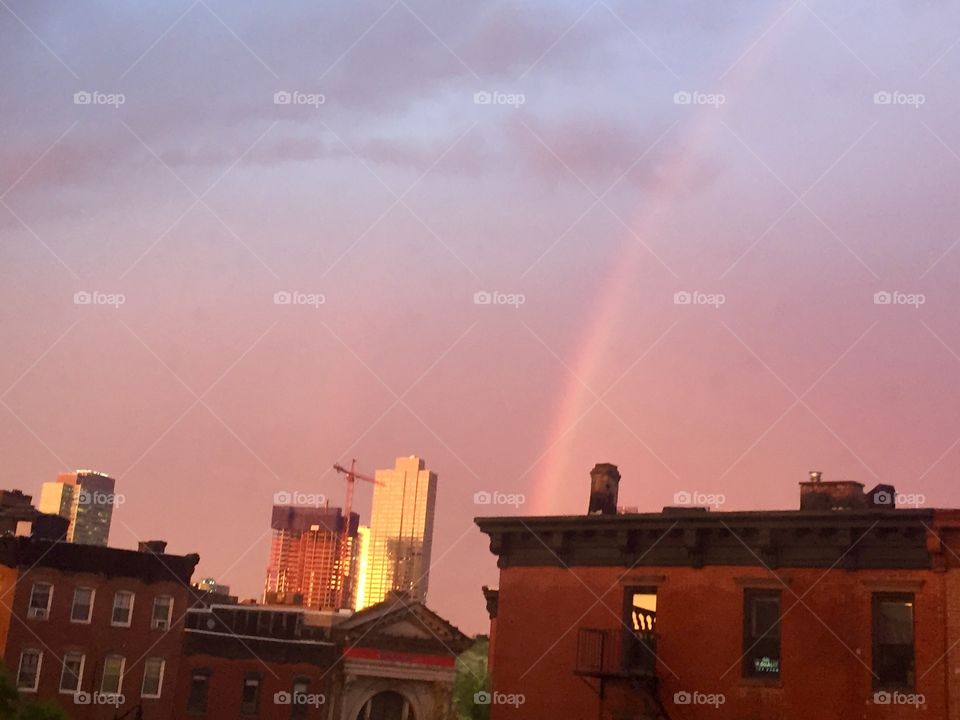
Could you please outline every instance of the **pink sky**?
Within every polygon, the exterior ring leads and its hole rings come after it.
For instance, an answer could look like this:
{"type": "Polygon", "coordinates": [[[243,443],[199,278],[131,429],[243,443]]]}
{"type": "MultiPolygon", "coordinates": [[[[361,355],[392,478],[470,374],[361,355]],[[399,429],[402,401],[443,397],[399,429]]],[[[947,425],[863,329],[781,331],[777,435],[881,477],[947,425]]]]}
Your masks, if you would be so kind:
{"type": "MultiPolygon", "coordinates": [[[[613,461],[622,472],[621,504],[655,512],[684,490],[724,495],[723,510],[795,508],[808,469],[919,494],[927,505],[953,506],[960,455],[960,247],[957,8],[938,2],[684,3],[643,9],[627,2],[453,3],[438,0],[349,4],[229,2],[86,3],[82,8],[19,0],[0,10],[0,127],[0,447],[8,486],[35,493],[61,470],[90,467],[115,475],[125,503],[115,512],[111,543],[130,548],[138,539],[166,538],[172,552],[201,554],[200,570],[249,598],[263,590],[272,496],[282,490],[324,494],[341,504],[344,483],[328,469],[355,456],[364,471],[391,466],[396,455],[420,454],[440,477],[429,604],[470,633],[487,629],[480,584],[496,585],[496,563],[471,518],[480,514],[584,512],[592,464],[613,461]],[[474,505],[480,490],[525,495],[520,508],[474,505]],[[523,295],[522,306],[474,304],[478,290],[523,295]],[[323,305],[276,305],[278,290],[323,295],[323,305]],[[323,105],[274,104],[278,90],[326,96],[323,105]],[[123,94],[123,105],[74,104],[75,92],[123,94]],[[76,292],[123,295],[123,305],[75,304],[76,292]],[[522,104],[475,104],[477,92],[522,95],[522,104]],[[676,304],[678,292],[691,292],[708,304],[676,304]],[[892,304],[875,304],[877,292],[897,293],[892,304]]],[[[370,489],[360,487],[356,510],[369,519],[370,489]]]]}

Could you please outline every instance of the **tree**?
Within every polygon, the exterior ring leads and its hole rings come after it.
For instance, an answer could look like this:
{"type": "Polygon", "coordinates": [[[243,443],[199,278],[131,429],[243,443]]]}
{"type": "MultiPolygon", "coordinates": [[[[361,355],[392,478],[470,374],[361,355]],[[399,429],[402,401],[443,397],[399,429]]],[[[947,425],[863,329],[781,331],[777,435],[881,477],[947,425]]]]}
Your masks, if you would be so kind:
{"type": "Polygon", "coordinates": [[[71,720],[66,712],[56,702],[30,699],[21,697],[12,681],[4,670],[0,667],[0,720],[71,720]]]}
{"type": "Polygon", "coordinates": [[[489,682],[487,665],[488,643],[487,638],[479,637],[471,647],[457,658],[454,685],[454,706],[460,720],[488,720],[490,712],[489,702],[482,702],[488,690],[489,682]]]}

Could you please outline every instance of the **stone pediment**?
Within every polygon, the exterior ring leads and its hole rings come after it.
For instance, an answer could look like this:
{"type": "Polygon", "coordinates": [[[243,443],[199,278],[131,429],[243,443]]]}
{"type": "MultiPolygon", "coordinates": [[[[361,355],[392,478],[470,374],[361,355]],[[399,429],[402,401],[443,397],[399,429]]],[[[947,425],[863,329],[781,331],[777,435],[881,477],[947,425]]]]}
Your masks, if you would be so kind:
{"type": "Polygon", "coordinates": [[[453,625],[418,601],[407,596],[393,596],[383,602],[360,611],[336,626],[335,630],[343,646],[357,648],[372,648],[421,654],[432,654],[450,657],[458,654],[467,648],[472,641],[453,625]]]}

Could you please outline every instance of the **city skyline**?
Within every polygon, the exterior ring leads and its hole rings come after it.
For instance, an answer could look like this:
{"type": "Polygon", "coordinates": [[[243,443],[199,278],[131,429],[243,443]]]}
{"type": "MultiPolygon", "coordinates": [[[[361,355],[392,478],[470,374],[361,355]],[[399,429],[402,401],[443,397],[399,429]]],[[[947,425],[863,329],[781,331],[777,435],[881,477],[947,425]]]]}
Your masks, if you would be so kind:
{"type": "MultiPolygon", "coordinates": [[[[420,0],[331,3],[188,0],[67,4],[7,0],[0,8],[0,58],[5,69],[0,107],[0,449],[10,482],[38,499],[41,484],[76,468],[100,468],[115,478],[124,502],[113,514],[110,543],[132,549],[142,539],[165,538],[174,552],[202,554],[197,575],[215,577],[242,598],[260,597],[270,545],[270,508],[276,492],[321,495],[342,506],[343,480],[328,466],[357,457],[367,473],[411,452],[428,459],[442,479],[428,591],[431,608],[472,634],[488,627],[480,585],[495,586],[499,571],[474,516],[582,513],[584,473],[599,462],[614,463],[624,476],[620,504],[651,513],[685,498],[727,511],[793,508],[797,479],[813,467],[870,486],[889,481],[917,507],[953,507],[960,466],[960,323],[955,309],[960,268],[960,126],[958,7],[944,3],[708,2],[669,4],[574,0],[467,4],[420,0]]],[[[358,482],[355,507],[367,521],[374,489],[358,482]]]]}
{"type": "Polygon", "coordinates": [[[115,486],[116,480],[107,474],[91,470],[77,470],[72,472],[59,472],[56,482],[43,482],[37,507],[38,512],[59,515],[69,521],[66,537],[67,542],[104,546],[108,545],[111,525],[116,499],[115,486]]]}

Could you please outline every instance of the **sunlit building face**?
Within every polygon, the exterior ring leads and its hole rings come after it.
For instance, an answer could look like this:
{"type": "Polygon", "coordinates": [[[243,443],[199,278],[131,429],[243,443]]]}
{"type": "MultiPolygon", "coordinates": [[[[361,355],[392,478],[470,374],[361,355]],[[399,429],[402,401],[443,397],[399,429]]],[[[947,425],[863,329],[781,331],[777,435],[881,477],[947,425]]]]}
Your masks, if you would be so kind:
{"type": "Polygon", "coordinates": [[[364,599],[364,607],[382,601],[391,590],[402,590],[421,600],[425,601],[428,585],[436,495],[437,475],[426,468],[423,460],[415,456],[398,458],[393,469],[377,470],[371,519],[364,599]]]}

